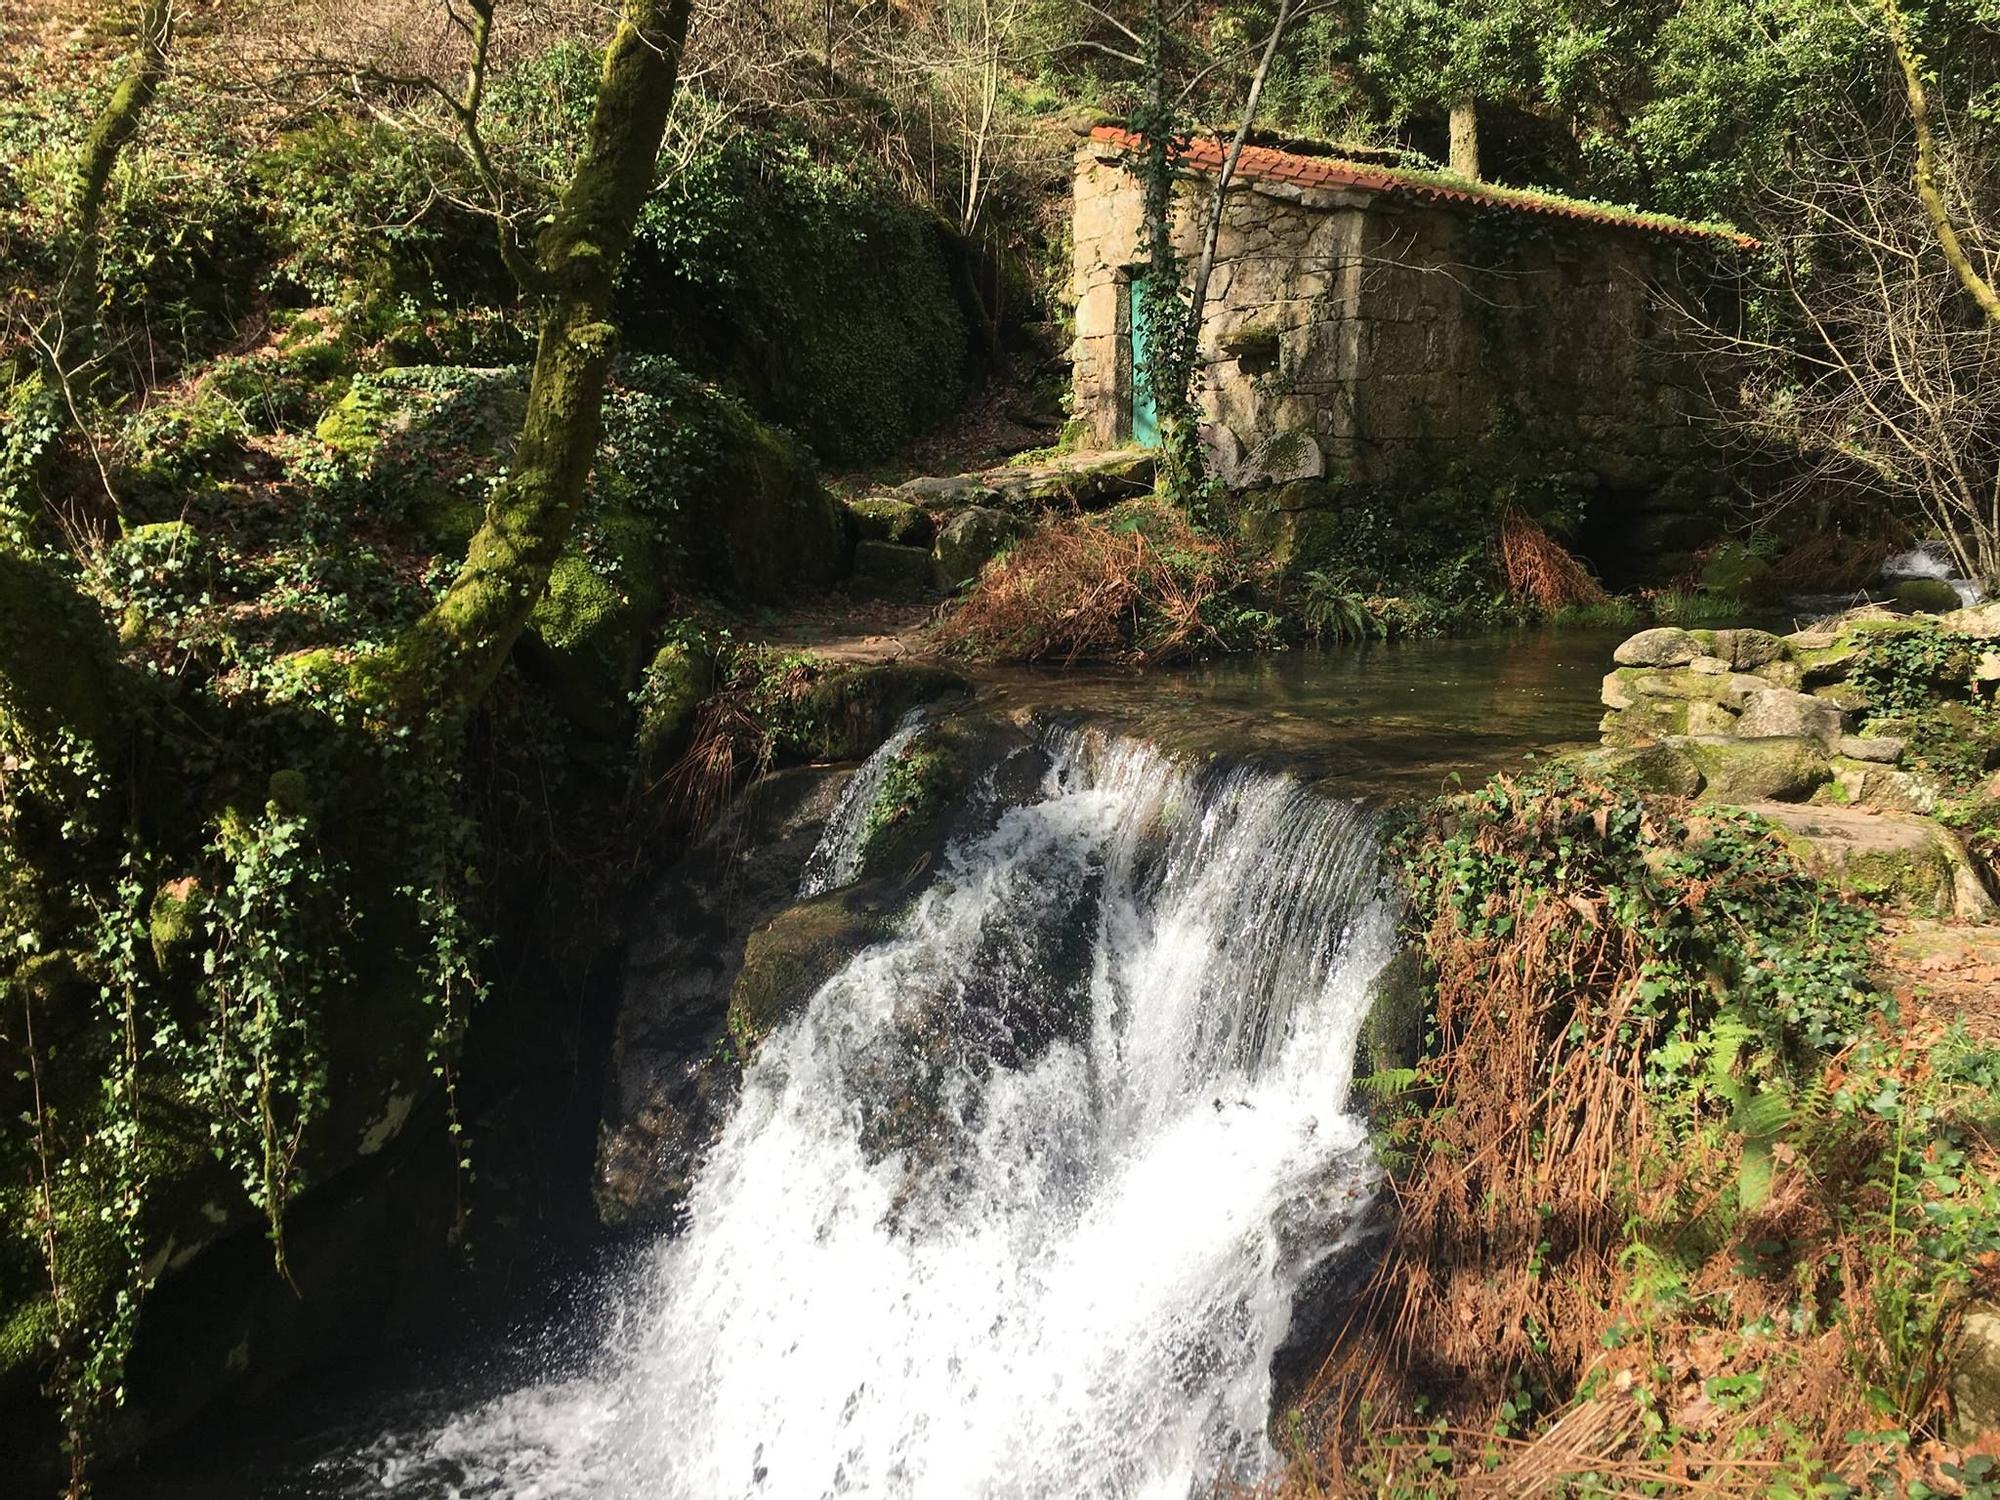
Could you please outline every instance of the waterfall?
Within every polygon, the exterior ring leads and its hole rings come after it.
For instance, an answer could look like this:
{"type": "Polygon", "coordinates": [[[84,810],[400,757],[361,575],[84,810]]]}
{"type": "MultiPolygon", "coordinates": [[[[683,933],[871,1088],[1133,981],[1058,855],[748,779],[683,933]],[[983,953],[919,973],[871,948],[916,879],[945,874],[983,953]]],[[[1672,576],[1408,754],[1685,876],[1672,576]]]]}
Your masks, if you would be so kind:
{"type": "Polygon", "coordinates": [[[1271,1359],[1288,1331],[1294,1293],[1375,1189],[1363,1124],[1343,1107],[1371,984],[1392,950],[1394,917],[1377,894],[1377,836],[1367,813],[1261,769],[1182,767],[1146,745],[1077,731],[1050,734],[1040,794],[949,849],[892,937],[861,952],[755,1055],[735,1113],[697,1178],[683,1231],[659,1242],[620,1286],[604,1346],[585,1372],[514,1392],[372,1450],[371,1493],[613,1500],[1154,1496],[1186,1500],[1224,1477],[1254,1480],[1270,1471],[1271,1359]]]}

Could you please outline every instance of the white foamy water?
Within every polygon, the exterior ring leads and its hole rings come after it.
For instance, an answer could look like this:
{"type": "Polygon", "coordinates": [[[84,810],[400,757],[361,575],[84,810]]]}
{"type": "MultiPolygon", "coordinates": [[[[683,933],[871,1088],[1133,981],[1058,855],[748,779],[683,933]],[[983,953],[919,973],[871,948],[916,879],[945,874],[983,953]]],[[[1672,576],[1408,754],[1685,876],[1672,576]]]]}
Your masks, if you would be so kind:
{"type": "Polygon", "coordinates": [[[419,1434],[387,1437],[368,1456],[375,1493],[593,1500],[790,1500],[794,1497],[1190,1497],[1224,1476],[1255,1478],[1269,1470],[1270,1368],[1301,1280],[1374,1189],[1362,1124],[1344,1108],[1369,987],[1391,951],[1393,919],[1377,896],[1376,837],[1366,814],[1266,772],[1186,772],[1142,745],[1061,739],[1040,799],[950,850],[894,937],[861,953],[757,1053],[739,1107],[697,1179],[684,1232],[657,1245],[622,1289],[604,1349],[586,1376],[513,1392],[419,1434]]]}
{"type": "Polygon", "coordinates": [[[1947,582],[1959,596],[1962,606],[1971,607],[1983,602],[1984,593],[1977,581],[1956,575],[1956,564],[1946,543],[1933,540],[1920,543],[1907,551],[1893,555],[1883,563],[1880,573],[1884,580],[1893,582],[1913,578],[1934,578],[1947,582]]]}

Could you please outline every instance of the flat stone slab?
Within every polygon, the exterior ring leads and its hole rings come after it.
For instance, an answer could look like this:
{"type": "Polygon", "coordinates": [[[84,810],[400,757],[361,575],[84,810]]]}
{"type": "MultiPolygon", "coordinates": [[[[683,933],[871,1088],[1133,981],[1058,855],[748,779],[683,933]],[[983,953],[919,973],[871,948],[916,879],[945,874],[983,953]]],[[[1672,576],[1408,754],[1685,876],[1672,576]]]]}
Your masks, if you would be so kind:
{"type": "Polygon", "coordinates": [[[1823,878],[1863,896],[1883,899],[1922,913],[1990,922],[1997,913],[1957,837],[1937,823],[1920,815],[1831,806],[1762,802],[1744,805],[1776,826],[1788,845],[1823,878]]]}
{"type": "Polygon", "coordinates": [[[1074,505],[1086,509],[1101,508],[1152,489],[1155,470],[1155,453],[1142,447],[1078,452],[1037,463],[1005,465],[956,476],[929,476],[908,481],[879,497],[911,502],[932,511],[995,506],[1024,510],[1074,505]]]}

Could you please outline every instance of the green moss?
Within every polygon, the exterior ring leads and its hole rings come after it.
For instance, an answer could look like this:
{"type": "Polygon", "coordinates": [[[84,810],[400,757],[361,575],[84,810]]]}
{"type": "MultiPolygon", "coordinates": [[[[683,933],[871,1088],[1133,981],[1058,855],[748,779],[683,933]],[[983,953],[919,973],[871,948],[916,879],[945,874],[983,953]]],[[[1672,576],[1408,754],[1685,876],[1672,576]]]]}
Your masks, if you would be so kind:
{"type": "Polygon", "coordinates": [[[1702,590],[1741,604],[1758,602],[1771,596],[1774,591],[1771,581],[1771,563],[1741,543],[1724,543],[1713,553],[1703,567],[1700,577],[1702,590]]]}
{"type": "Polygon", "coordinates": [[[962,788],[965,767],[949,728],[935,725],[913,738],[887,766],[880,788],[865,817],[860,842],[859,869],[864,876],[901,874],[914,861],[933,833],[938,816],[962,788]]]}
{"type": "Polygon", "coordinates": [[[937,531],[928,513],[912,502],[885,497],[871,497],[846,502],[845,508],[851,529],[858,540],[871,540],[910,546],[929,546],[937,531]]]}
{"type": "Polygon", "coordinates": [[[1963,602],[1950,584],[1941,579],[1929,578],[1905,579],[1897,585],[1893,593],[1896,603],[1907,610],[1929,614],[1949,613],[1962,607],[1963,602]]]}
{"type": "Polygon", "coordinates": [[[1803,739],[1770,738],[1746,740],[1700,738],[1683,742],[1684,748],[1702,772],[1704,802],[1735,804],[1763,801],[1803,802],[1832,777],[1831,766],[1818,747],[1803,739]]]}
{"type": "Polygon", "coordinates": [[[657,765],[678,753],[688,741],[700,704],[715,688],[716,677],[714,653],[698,643],[675,641],[662,646],[648,665],[637,697],[638,717],[636,741],[643,765],[657,765]]]}
{"type": "Polygon", "coordinates": [[[747,1060],[770,1033],[799,1011],[818,988],[864,947],[886,935],[893,928],[894,902],[882,882],[863,882],[793,906],[756,931],[746,941],[742,966],[730,993],[726,1026],[740,1059],[747,1060]]]}

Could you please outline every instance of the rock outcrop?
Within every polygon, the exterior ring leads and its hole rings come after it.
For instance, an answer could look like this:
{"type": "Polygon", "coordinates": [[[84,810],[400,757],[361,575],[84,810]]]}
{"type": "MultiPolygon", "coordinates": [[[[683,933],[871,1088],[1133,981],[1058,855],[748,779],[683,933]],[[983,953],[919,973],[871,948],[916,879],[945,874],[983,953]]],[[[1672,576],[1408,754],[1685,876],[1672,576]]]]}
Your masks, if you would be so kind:
{"type": "MultiPolygon", "coordinates": [[[[1762,630],[1647,629],[1626,640],[1614,654],[1618,667],[1603,680],[1600,766],[1650,790],[1755,809],[1806,862],[1842,888],[1922,914],[1988,918],[1995,904],[1956,833],[1930,815],[1947,800],[1947,788],[1926,765],[1913,762],[1911,741],[1893,712],[1869,719],[1877,706],[1855,674],[1874,647],[1899,634],[1936,628],[1948,632],[1945,674],[1977,684],[1981,644],[1990,639],[2000,649],[2000,610],[1963,610],[1929,623],[1868,609],[1784,637],[1762,630]]],[[[1944,721],[1973,713],[1970,702],[1941,702],[1929,711],[1944,721]]],[[[1962,744],[1979,755],[1978,725],[1969,723],[1962,744]]]]}

